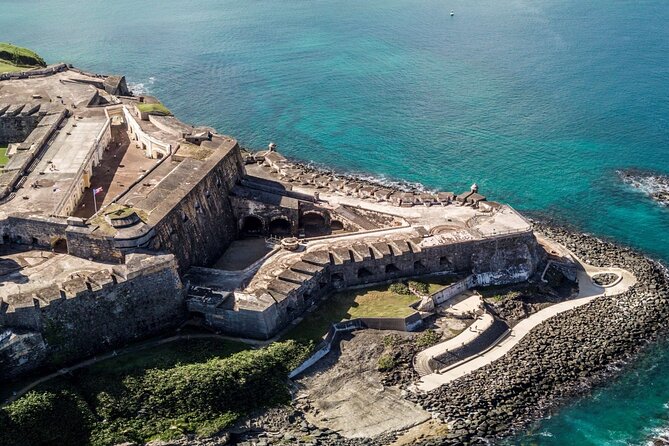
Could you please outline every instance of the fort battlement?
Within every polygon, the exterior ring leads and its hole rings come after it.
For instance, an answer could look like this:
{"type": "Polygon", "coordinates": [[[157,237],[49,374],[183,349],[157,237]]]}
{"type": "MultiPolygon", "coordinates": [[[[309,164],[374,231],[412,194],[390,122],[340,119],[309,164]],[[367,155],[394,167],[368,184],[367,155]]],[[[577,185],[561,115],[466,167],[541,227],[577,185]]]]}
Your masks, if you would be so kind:
{"type": "Polygon", "coordinates": [[[487,201],[475,186],[461,194],[428,191],[370,182],[293,163],[274,150],[244,154],[235,140],[207,127],[190,126],[176,119],[156,98],[131,96],[122,76],[101,76],[61,65],[36,72],[3,78],[0,94],[0,137],[10,144],[9,163],[0,168],[0,309],[0,326],[8,330],[0,342],[0,376],[15,376],[44,365],[57,365],[171,328],[193,314],[216,330],[246,337],[271,338],[317,300],[336,290],[434,273],[474,274],[481,285],[525,281],[535,270],[541,256],[529,223],[509,206],[487,201]],[[243,257],[248,253],[233,243],[265,240],[274,246],[240,266],[220,266],[226,256],[243,257]]]}

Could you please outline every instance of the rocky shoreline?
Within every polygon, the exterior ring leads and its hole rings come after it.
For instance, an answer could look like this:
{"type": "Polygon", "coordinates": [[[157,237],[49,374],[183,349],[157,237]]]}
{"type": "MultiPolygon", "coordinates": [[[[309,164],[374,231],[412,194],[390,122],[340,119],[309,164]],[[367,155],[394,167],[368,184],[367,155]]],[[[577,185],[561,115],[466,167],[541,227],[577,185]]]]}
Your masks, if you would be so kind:
{"type": "Polygon", "coordinates": [[[559,404],[580,395],[613,374],[623,362],[628,360],[666,329],[665,322],[669,314],[669,288],[665,267],[628,248],[624,248],[588,235],[573,233],[568,230],[543,224],[536,224],[536,230],[563,244],[585,262],[597,266],[614,266],[627,269],[636,275],[638,282],[626,292],[616,296],[599,298],[585,305],[548,320],[534,329],[504,357],[464,377],[427,394],[416,394],[409,397],[450,424],[451,430],[445,438],[424,442],[423,446],[433,446],[445,444],[480,444],[509,435],[548,413],[559,404]]]}

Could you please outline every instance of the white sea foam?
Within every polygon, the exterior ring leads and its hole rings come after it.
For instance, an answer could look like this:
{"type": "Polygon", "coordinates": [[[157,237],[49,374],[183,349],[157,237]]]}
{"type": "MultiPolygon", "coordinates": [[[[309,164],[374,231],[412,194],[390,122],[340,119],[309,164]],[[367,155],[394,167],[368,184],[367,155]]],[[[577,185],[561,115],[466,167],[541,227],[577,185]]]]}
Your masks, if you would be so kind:
{"type": "Polygon", "coordinates": [[[647,172],[631,170],[618,170],[618,174],[624,182],[635,188],[654,199],[659,203],[665,206],[669,206],[669,200],[662,197],[668,195],[669,195],[669,176],[647,172]]]}
{"type": "Polygon", "coordinates": [[[156,78],[152,76],[145,82],[135,82],[137,83],[132,82],[128,83],[128,87],[133,93],[137,95],[146,94],[151,94],[151,88],[155,82],[156,78]]]}
{"type": "Polygon", "coordinates": [[[669,427],[663,426],[664,427],[659,427],[652,430],[648,438],[650,438],[644,444],[648,446],[669,445],[669,427]]]}

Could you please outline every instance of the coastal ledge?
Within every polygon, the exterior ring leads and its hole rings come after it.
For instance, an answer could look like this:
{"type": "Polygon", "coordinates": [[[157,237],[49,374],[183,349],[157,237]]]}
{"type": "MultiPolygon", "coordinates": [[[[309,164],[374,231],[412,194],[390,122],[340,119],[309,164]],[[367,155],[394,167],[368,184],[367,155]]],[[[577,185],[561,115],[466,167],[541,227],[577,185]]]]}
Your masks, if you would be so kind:
{"type": "Polygon", "coordinates": [[[669,316],[668,280],[665,268],[660,264],[634,251],[590,236],[543,224],[535,224],[535,230],[562,244],[588,263],[598,267],[617,266],[631,271],[639,281],[626,292],[612,297],[600,297],[587,304],[554,317],[536,327],[502,358],[429,393],[408,396],[447,423],[451,429],[445,437],[426,441],[423,446],[485,444],[489,440],[510,435],[564,403],[605,380],[613,373],[614,367],[631,359],[646,345],[666,330],[665,322],[669,316]]]}

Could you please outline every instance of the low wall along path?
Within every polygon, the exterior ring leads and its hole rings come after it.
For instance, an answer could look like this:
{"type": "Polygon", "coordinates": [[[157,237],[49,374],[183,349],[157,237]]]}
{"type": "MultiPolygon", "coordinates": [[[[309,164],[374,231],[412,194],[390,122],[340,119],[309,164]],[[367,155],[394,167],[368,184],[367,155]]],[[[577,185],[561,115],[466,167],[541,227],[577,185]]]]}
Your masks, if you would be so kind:
{"type": "Polygon", "coordinates": [[[535,327],[550,318],[561,313],[586,304],[601,296],[615,296],[626,291],[636,283],[636,277],[626,270],[618,268],[599,268],[583,263],[575,255],[571,254],[579,266],[577,273],[579,292],[576,298],[556,304],[534,314],[518,323],[512,330],[495,345],[478,355],[464,360],[438,372],[423,376],[416,387],[417,390],[428,392],[457,379],[482,367],[500,358],[513,348],[521,339],[535,327]],[[614,273],[620,278],[612,286],[604,287],[597,285],[593,282],[592,277],[604,273],[614,273]]]}

